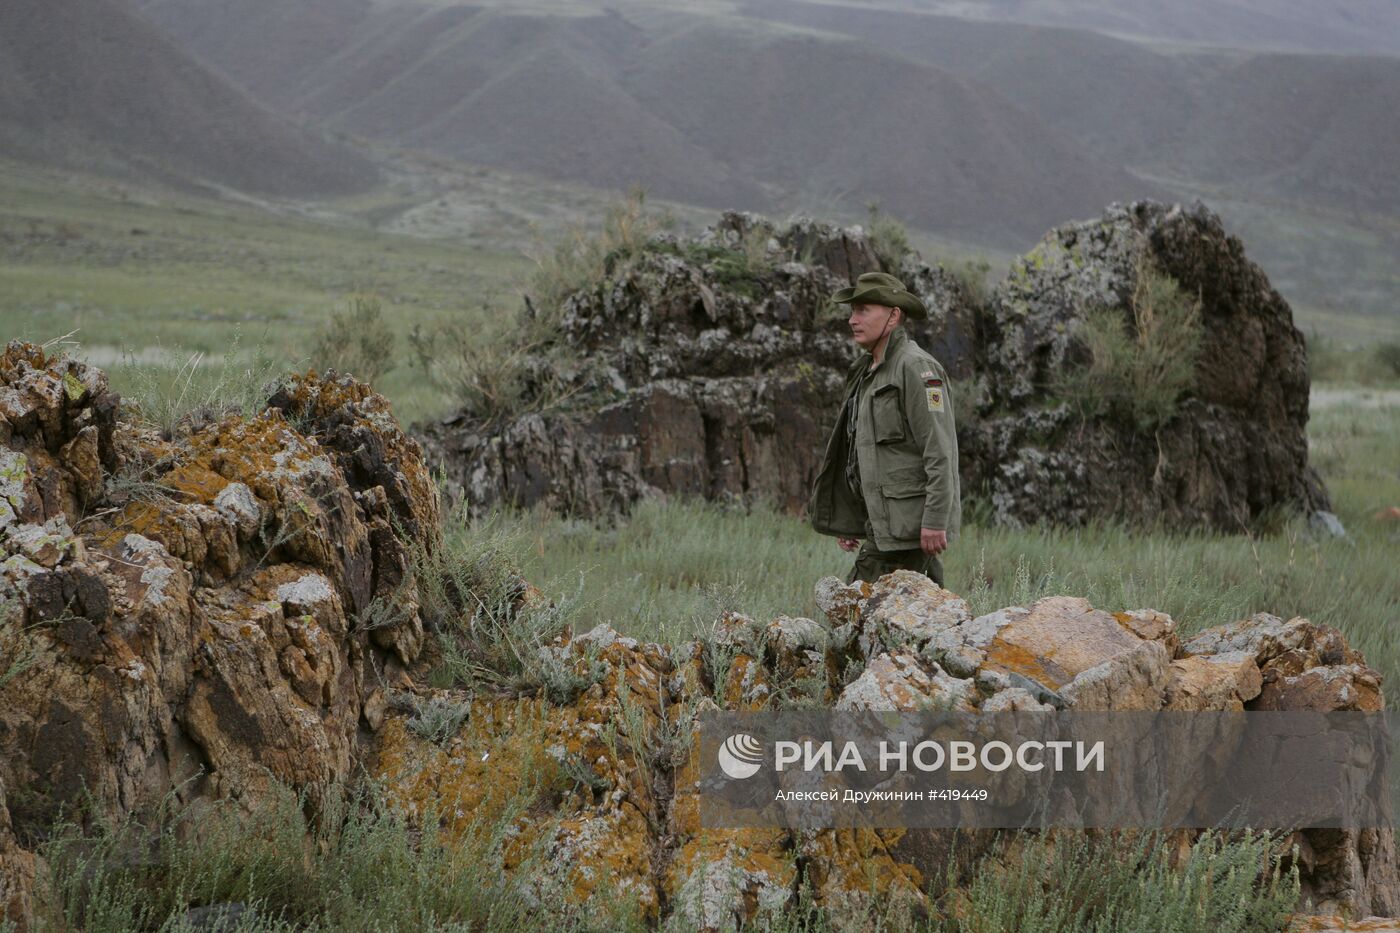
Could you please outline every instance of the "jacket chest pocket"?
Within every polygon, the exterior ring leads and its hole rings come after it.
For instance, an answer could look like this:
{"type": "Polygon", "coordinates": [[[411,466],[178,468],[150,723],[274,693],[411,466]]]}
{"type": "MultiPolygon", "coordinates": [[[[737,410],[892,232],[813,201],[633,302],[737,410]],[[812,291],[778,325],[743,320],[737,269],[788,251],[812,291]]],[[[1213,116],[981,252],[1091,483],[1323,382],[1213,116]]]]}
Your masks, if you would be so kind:
{"type": "Polygon", "coordinates": [[[894,443],[905,439],[904,419],[899,396],[899,387],[895,385],[886,385],[875,390],[871,399],[874,442],[878,444],[894,443]]]}

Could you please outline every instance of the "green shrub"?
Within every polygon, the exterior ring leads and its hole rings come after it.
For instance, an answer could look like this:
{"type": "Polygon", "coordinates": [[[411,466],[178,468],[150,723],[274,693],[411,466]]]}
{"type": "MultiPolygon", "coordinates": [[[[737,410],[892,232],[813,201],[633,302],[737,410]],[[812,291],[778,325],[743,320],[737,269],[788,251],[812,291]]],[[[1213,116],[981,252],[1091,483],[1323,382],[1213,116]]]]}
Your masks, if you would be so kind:
{"type": "Polygon", "coordinates": [[[881,211],[877,203],[872,202],[868,207],[869,214],[867,235],[872,249],[880,263],[882,271],[897,274],[905,258],[911,250],[907,231],[903,224],[881,211]]]}
{"type": "Polygon", "coordinates": [[[527,409],[526,360],[539,347],[533,344],[506,346],[503,341],[483,339],[480,328],[466,323],[453,322],[439,326],[433,333],[416,330],[410,337],[428,380],[463,410],[481,420],[492,423],[507,420],[527,409]]]}
{"type": "MultiPolygon", "coordinates": [[[[1296,865],[1285,872],[1275,851],[1276,842],[1272,835],[1245,833],[1227,841],[1210,832],[1199,836],[1182,865],[1173,864],[1173,850],[1159,834],[1096,839],[1086,833],[1027,836],[1016,859],[1008,868],[992,855],[982,861],[962,889],[962,909],[936,927],[948,933],[1054,933],[1071,930],[1095,933],[1269,933],[1282,929],[1301,895],[1296,865]]],[[[948,886],[957,873],[956,859],[949,860],[948,886]]]]}
{"type": "Polygon", "coordinates": [[[708,267],[715,280],[727,290],[751,299],[756,299],[762,296],[762,280],[771,273],[773,267],[767,251],[767,239],[756,234],[744,238],[738,248],[709,243],[690,243],[682,250],[683,254],[691,263],[708,267]]]}
{"type": "Polygon", "coordinates": [[[1314,331],[1306,337],[1308,373],[1311,382],[1341,382],[1348,381],[1352,368],[1352,358],[1357,354],[1353,351],[1349,351],[1334,341],[1329,339],[1314,331]]]}
{"type": "Polygon", "coordinates": [[[1125,419],[1141,430],[1151,432],[1175,415],[1179,398],[1193,386],[1195,366],[1202,338],[1200,301],[1185,294],[1174,280],[1145,259],[1138,267],[1134,291],[1129,302],[1130,321],[1115,307],[1090,308],[1080,322],[1077,336],[1089,354],[1086,365],[1069,369],[1059,378],[1058,392],[1077,406],[1085,417],[1110,416],[1125,419]]]}
{"type": "Polygon", "coordinates": [[[538,250],[535,258],[536,268],[530,280],[532,340],[548,340],[557,337],[559,320],[566,299],[580,290],[599,284],[615,276],[653,243],[658,234],[674,226],[674,218],[668,213],[653,213],[646,208],[644,188],[634,186],[625,198],[606,208],[601,229],[593,231],[583,226],[571,226],[563,238],[551,247],[538,250]]]}
{"type": "Polygon", "coordinates": [[[945,262],[940,261],[939,265],[956,279],[974,305],[981,307],[986,305],[989,297],[987,279],[991,266],[989,261],[982,257],[977,257],[945,262]]]}
{"type": "Polygon", "coordinates": [[[454,736],[469,716],[470,707],[467,702],[444,697],[419,698],[415,696],[413,713],[407,723],[408,728],[426,740],[442,744],[454,736]]]}
{"type": "Polygon", "coordinates": [[[1392,378],[1400,378],[1400,342],[1391,341],[1378,344],[1375,348],[1374,353],[1375,358],[1387,377],[1392,378]]]}
{"type": "Polygon", "coordinates": [[[322,370],[334,369],[342,373],[348,373],[365,382],[376,383],[392,368],[394,362],[396,337],[384,317],[381,300],[373,295],[355,295],[344,310],[334,311],[314,335],[311,363],[322,370]]]}
{"type": "Polygon", "coordinates": [[[422,610],[437,631],[443,670],[436,680],[443,685],[511,692],[543,692],[557,702],[567,702],[606,673],[593,656],[543,650],[557,636],[564,632],[576,614],[574,601],[562,596],[545,602],[527,599],[527,584],[517,571],[511,555],[518,552],[521,529],[507,529],[498,521],[471,523],[460,504],[445,519],[442,545],[431,554],[415,545],[415,570],[422,610]]]}
{"type": "Polygon", "coordinates": [[[1400,376],[1400,342],[1383,342],[1359,345],[1343,343],[1314,329],[1306,337],[1308,371],[1310,382],[1362,386],[1392,386],[1400,376]]]}
{"type": "Polygon", "coordinates": [[[6,597],[0,595],[0,688],[23,674],[38,660],[39,650],[36,644],[26,633],[26,629],[20,623],[20,605],[6,597]]]}

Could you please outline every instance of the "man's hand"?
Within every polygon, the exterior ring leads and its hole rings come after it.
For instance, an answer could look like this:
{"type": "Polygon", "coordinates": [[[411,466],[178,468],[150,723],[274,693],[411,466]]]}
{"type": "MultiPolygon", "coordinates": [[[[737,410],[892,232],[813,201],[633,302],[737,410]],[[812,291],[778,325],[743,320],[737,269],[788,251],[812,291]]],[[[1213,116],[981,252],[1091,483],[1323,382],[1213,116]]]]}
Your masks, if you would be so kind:
{"type": "Polygon", "coordinates": [[[842,550],[849,552],[857,549],[859,545],[858,539],[838,537],[837,541],[842,550]]]}
{"type": "Polygon", "coordinates": [[[920,545],[923,553],[936,556],[946,549],[948,545],[946,530],[921,528],[920,545]]]}

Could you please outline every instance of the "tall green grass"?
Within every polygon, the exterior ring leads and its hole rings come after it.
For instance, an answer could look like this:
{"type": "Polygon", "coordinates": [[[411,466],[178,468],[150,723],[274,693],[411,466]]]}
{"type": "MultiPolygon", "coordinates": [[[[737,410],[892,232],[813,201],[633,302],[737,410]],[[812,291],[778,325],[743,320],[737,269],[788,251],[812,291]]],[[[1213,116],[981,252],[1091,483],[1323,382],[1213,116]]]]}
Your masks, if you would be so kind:
{"type": "MultiPolygon", "coordinates": [[[[546,853],[538,846],[507,871],[506,851],[527,796],[495,812],[480,814],[468,831],[452,837],[424,828],[436,825],[433,813],[411,824],[372,790],[356,795],[334,787],[312,800],[278,788],[250,809],[231,801],[165,808],[146,822],[133,819],[82,833],[75,824],[60,825],[40,849],[48,864],[35,928],[107,933],[152,930],[174,933],[204,929],[258,933],[290,931],[401,931],[641,930],[646,925],[630,899],[604,895],[585,905],[572,903],[561,889],[544,881],[546,853]]],[[[972,861],[953,853],[944,876],[931,879],[927,892],[938,909],[917,923],[896,904],[873,897],[863,911],[835,916],[816,902],[810,878],[803,878],[793,904],[760,913],[744,928],[757,931],[920,930],[930,933],[1150,933],[1263,933],[1279,930],[1300,896],[1296,868],[1284,869],[1275,838],[1248,833],[1228,840],[1205,833],[1181,859],[1157,834],[1111,838],[1074,832],[1010,839],[1009,856],[999,849],[972,861]]],[[[695,927],[673,916],[664,929],[684,933],[695,927]]]]}
{"type": "Polygon", "coordinates": [[[283,931],[510,931],[534,929],[614,931],[642,928],[634,905],[621,898],[585,906],[569,903],[560,893],[531,884],[545,875],[536,851],[507,875],[505,851],[528,796],[498,812],[483,813],[457,838],[422,829],[436,818],[428,813],[422,825],[409,822],[374,792],[352,794],[334,787],[312,800],[277,787],[271,796],[245,810],[234,801],[165,808],[146,822],[132,819],[84,833],[72,824],[61,825],[41,848],[51,872],[37,919],[37,929],[80,929],[88,933],[214,929],[243,933],[283,931]]]}
{"type": "Polygon", "coordinates": [[[993,856],[983,860],[961,892],[960,910],[935,926],[946,933],[1053,933],[1072,930],[1087,933],[1262,933],[1281,930],[1298,901],[1300,890],[1296,867],[1285,870],[1275,850],[1276,840],[1267,834],[1245,834],[1227,841],[1209,833],[1201,835],[1178,864],[1164,838],[1150,833],[1131,841],[1100,840],[1083,833],[1020,836],[1024,842],[1019,857],[1003,868],[993,856]]]}
{"type": "MultiPolygon", "coordinates": [[[[1346,540],[1316,534],[1300,516],[1264,535],[1146,532],[1105,524],[1081,528],[997,528],[978,520],[976,503],[967,504],[972,518],[945,557],[946,582],[977,614],[1051,595],[1080,595],[1106,610],[1152,608],[1171,614],[1185,634],[1266,611],[1286,618],[1297,615],[1338,628],[1392,684],[1400,672],[1400,577],[1395,571],[1400,525],[1376,515],[1385,507],[1400,504],[1400,408],[1361,410],[1339,407],[1316,412],[1310,426],[1311,453],[1331,492],[1335,510],[1349,530],[1346,540]]],[[[633,636],[672,642],[696,637],[721,609],[738,609],[763,619],[781,613],[815,615],[813,584],[824,575],[846,576],[852,558],[800,520],[762,506],[746,511],[696,501],[646,502],[613,527],[533,513],[496,516],[490,527],[511,532],[511,555],[527,578],[550,594],[571,593],[580,627],[605,622],[633,636]]]]}

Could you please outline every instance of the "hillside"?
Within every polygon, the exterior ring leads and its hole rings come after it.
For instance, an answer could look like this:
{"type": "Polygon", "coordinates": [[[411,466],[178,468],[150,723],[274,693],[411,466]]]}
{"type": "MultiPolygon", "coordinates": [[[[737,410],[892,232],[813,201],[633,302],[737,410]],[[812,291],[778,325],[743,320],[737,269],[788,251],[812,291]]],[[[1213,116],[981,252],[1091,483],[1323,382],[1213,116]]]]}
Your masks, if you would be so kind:
{"type": "Polygon", "coordinates": [[[908,4],[896,1],[889,6],[915,7],[924,12],[941,12],[964,17],[1089,29],[1158,41],[1329,53],[1400,54],[1400,6],[1385,0],[1176,0],[1170,4],[1149,0],[917,0],[908,4]]]}
{"type": "MultiPolygon", "coordinates": [[[[1066,21],[1089,26],[1090,3],[932,4],[914,12],[876,4],[757,0],[676,8],[631,0],[615,4],[445,5],[411,1],[372,5],[364,0],[318,0],[290,7],[267,0],[250,0],[234,9],[213,0],[147,0],[141,8],[208,62],[270,106],[340,131],[384,138],[461,159],[614,188],[639,180],[661,195],[708,206],[857,211],[877,199],[915,226],[1004,248],[1018,248],[1050,223],[1094,213],[1109,201],[1137,196],[1228,197],[1349,215],[1366,227],[1400,212],[1400,126],[1385,117],[1400,99],[1400,59],[1153,46],[1087,30],[1035,25],[1058,11],[1066,21]],[[868,141],[831,132],[857,112],[879,132],[868,141]]],[[[1256,14],[1265,37],[1275,20],[1311,24],[1322,16],[1294,4],[1270,19],[1249,0],[1234,0],[1211,15],[1256,14]]],[[[1163,11],[1151,37],[1169,36],[1184,17],[1163,11]]],[[[1229,37],[1245,27],[1221,21],[1219,36],[1229,37]]],[[[1383,34],[1388,14],[1374,10],[1374,27],[1383,34]]]]}
{"type": "Polygon", "coordinates": [[[301,196],[351,191],[373,183],[377,172],[367,162],[345,148],[320,139],[264,109],[206,69],[148,22],[111,0],[8,0],[0,6],[0,156],[112,172],[181,185],[227,187],[260,194],[301,196]]]}
{"type": "Polygon", "coordinates": [[[205,59],[270,104],[338,130],[382,137],[466,160],[614,187],[639,181],[660,195],[705,205],[779,211],[801,208],[863,212],[866,201],[878,200],[915,225],[1007,246],[1021,245],[1063,217],[1093,214],[1109,201],[1159,192],[997,91],[849,37],[796,30],[739,17],[651,10],[550,12],[467,7],[370,9],[353,0],[325,0],[289,13],[255,2],[234,23],[222,5],[202,0],[156,0],[143,8],[205,59]],[[857,112],[869,129],[867,138],[842,130],[857,112]],[[265,39],[274,34],[288,37],[281,52],[265,39]],[[333,52],[325,36],[339,37],[333,52]]]}
{"type": "Polygon", "coordinates": [[[1400,213],[1400,177],[1391,168],[1400,161],[1400,127],[1390,118],[1400,102],[1400,58],[1200,50],[1168,52],[1092,32],[995,22],[974,22],[951,17],[790,0],[749,0],[741,8],[745,14],[774,22],[851,36],[946,70],[998,92],[1051,124],[1072,134],[1104,159],[1141,175],[1198,183],[1230,185],[1234,194],[1295,202],[1322,209],[1385,214],[1400,213]]]}

